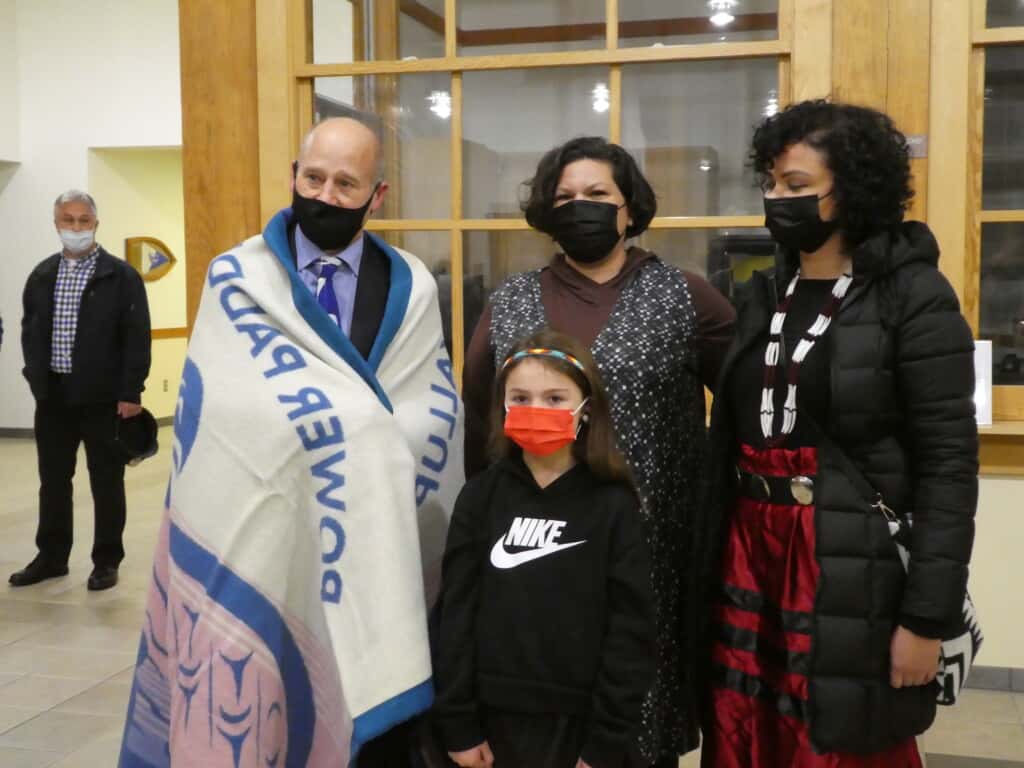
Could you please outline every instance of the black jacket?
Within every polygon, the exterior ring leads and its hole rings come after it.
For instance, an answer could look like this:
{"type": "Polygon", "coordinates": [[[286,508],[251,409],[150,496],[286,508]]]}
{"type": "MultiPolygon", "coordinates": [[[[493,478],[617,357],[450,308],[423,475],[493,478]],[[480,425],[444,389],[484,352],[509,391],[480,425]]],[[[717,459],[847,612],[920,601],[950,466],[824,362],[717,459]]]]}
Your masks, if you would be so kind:
{"type": "MultiPolygon", "coordinates": [[[[815,494],[816,554],[821,570],[812,623],[808,718],[812,743],[821,751],[876,752],[926,730],[935,717],[936,693],[934,685],[896,690],[889,685],[890,639],[898,624],[926,637],[949,636],[957,625],[966,587],[977,499],[978,445],[974,409],[973,340],[954,293],[937,268],[938,247],[927,226],[909,221],[897,230],[866,241],[854,254],[854,281],[828,336],[831,383],[829,418],[821,427],[834,445],[820,448],[815,494]],[[882,515],[870,507],[837,465],[835,450],[842,450],[895,512],[914,516],[910,572],[906,577],[882,515]]],[[[730,401],[717,397],[712,414],[712,487],[697,537],[703,575],[700,658],[709,659],[709,613],[720,579],[721,555],[734,499],[736,443],[730,401]]],[[[755,273],[738,305],[737,338],[724,366],[718,392],[727,392],[737,357],[765,334],[781,293],[797,267],[794,257],[782,255],[774,273],[755,273]]]]}
{"type": "MultiPolygon", "coordinates": [[[[88,404],[121,401],[139,403],[151,363],[151,331],[147,298],[143,280],[134,268],[100,248],[94,273],[82,294],[72,358],[72,371],[67,380],[66,392],[69,403],[88,404]]],[[[47,398],[51,356],[54,290],[61,256],[58,252],[41,262],[29,276],[23,293],[22,345],[25,363],[23,371],[36,400],[47,398]]]]}
{"type": "Polygon", "coordinates": [[[648,552],[636,498],[628,488],[597,479],[585,465],[579,465],[542,490],[521,459],[505,459],[469,481],[458,498],[451,523],[444,560],[440,632],[436,674],[438,719],[445,747],[451,752],[471,748],[486,739],[479,715],[481,705],[500,711],[580,715],[587,718],[588,738],[581,755],[593,766],[620,765],[639,729],[641,703],[653,678],[653,600],[648,552]]]}

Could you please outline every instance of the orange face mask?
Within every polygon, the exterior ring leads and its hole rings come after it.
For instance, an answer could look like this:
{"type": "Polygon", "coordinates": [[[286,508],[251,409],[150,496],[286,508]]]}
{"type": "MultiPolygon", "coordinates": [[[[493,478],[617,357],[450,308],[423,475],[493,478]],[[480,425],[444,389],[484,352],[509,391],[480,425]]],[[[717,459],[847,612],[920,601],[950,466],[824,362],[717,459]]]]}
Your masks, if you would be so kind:
{"type": "Polygon", "coordinates": [[[539,456],[547,456],[574,442],[580,429],[573,430],[573,421],[575,414],[586,404],[585,400],[576,409],[542,408],[523,406],[506,406],[507,413],[504,426],[504,434],[527,452],[539,456]]]}

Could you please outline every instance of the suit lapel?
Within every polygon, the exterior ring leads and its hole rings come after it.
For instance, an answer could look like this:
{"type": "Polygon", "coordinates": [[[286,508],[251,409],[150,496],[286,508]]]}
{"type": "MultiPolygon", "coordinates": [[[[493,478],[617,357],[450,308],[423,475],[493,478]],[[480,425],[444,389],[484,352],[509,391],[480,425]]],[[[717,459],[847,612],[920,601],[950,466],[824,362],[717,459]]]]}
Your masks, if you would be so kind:
{"type": "Polygon", "coordinates": [[[353,344],[364,359],[369,360],[374,344],[379,332],[386,309],[391,278],[391,261],[381,252],[372,239],[364,235],[364,248],[355,295],[352,320],[349,337],[353,344]]]}

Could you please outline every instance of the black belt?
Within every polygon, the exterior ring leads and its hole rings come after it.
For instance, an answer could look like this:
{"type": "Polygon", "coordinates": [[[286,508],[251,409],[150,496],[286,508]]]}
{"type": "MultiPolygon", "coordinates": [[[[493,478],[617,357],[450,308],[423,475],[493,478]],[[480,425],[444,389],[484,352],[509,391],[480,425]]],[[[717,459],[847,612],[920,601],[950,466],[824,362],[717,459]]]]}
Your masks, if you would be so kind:
{"type": "Polygon", "coordinates": [[[792,477],[782,477],[761,475],[744,471],[737,468],[740,494],[752,500],[788,506],[797,505],[811,505],[814,500],[814,477],[800,475],[792,477]]]}

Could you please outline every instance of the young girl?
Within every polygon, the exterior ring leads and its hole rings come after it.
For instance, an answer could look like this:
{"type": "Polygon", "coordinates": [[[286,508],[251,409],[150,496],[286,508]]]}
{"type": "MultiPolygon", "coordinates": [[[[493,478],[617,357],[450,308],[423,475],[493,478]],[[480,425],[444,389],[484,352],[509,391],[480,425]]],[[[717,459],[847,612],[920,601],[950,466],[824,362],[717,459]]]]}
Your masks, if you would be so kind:
{"type": "Polygon", "coordinates": [[[468,482],[456,502],[444,559],[440,630],[436,675],[436,716],[443,745],[452,761],[463,768],[616,768],[638,764],[636,745],[642,701],[653,676],[653,602],[648,554],[636,497],[624,459],[616,449],[606,399],[594,361],[582,343],[553,331],[541,331],[515,345],[497,375],[494,403],[496,464],[468,482]]]}

